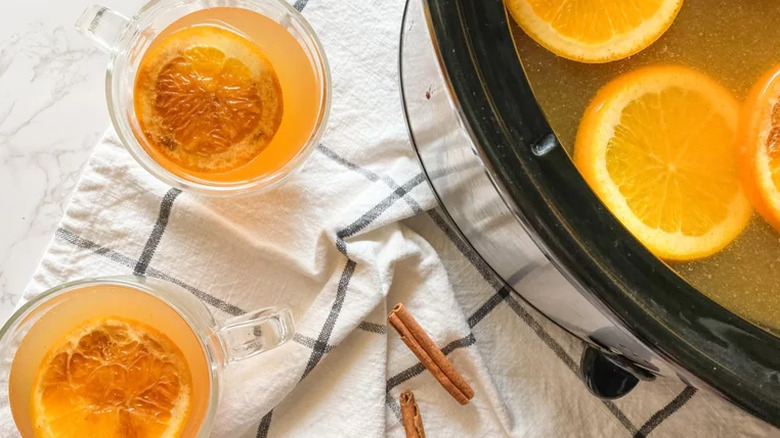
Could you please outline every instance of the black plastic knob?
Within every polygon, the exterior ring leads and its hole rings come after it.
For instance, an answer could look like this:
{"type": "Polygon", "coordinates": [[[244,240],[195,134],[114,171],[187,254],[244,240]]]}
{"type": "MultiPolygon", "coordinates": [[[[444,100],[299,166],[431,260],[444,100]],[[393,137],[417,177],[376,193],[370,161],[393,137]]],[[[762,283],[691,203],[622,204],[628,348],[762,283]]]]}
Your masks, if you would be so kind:
{"type": "Polygon", "coordinates": [[[610,400],[619,398],[629,393],[639,382],[639,378],[629,371],[619,365],[600,350],[591,346],[586,346],[581,358],[580,370],[582,378],[590,392],[602,399],[606,399],[610,400]]]}

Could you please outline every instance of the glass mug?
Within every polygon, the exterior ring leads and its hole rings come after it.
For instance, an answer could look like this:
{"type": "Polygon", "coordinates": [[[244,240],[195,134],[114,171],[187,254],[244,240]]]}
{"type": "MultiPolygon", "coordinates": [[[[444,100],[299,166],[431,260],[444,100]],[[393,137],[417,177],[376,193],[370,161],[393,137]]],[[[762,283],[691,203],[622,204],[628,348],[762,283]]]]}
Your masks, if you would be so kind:
{"type": "Polygon", "coordinates": [[[90,5],[76,23],[76,28],[110,55],[106,78],[106,96],[111,120],[119,138],[137,162],[154,176],[171,186],[204,195],[226,196],[256,192],[275,185],[298,168],[318,143],[326,124],[330,108],[331,90],[329,67],[322,47],[313,30],[301,15],[284,0],[151,0],[131,20],[103,6],[90,5]],[[283,101],[281,121],[271,140],[251,161],[237,168],[212,174],[179,168],[154,148],[142,131],[135,111],[134,88],[139,67],[147,50],[164,37],[174,32],[200,25],[211,25],[232,31],[255,44],[267,58],[276,73],[283,101]]]}
{"type": "Polygon", "coordinates": [[[219,325],[204,303],[191,293],[176,285],[158,280],[138,277],[111,277],[76,281],[52,288],[26,303],[14,313],[0,331],[0,415],[7,419],[14,418],[16,426],[25,438],[34,436],[32,420],[29,413],[34,382],[39,366],[53,343],[82,323],[96,318],[112,316],[140,322],[167,336],[181,351],[188,363],[191,376],[190,398],[191,408],[180,437],[208,438],[212,428],[219,399],[224,369],[232,362],[243,360],[276,347],[292,339],[294,335],[294,326],[290,310],[286,308],[269,308],[252,311],[219,325]]]}

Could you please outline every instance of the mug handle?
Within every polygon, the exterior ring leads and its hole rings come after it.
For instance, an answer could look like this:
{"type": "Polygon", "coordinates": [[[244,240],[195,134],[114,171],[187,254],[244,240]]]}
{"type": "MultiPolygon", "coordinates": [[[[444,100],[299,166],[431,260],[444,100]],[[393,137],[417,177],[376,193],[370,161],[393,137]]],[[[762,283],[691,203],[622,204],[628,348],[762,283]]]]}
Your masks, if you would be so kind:
{"type": "Polygon", "coordinates": [[[114,50],[116,40],[121,33],[126,27],[129,22],[128,18],[106,7],[95,4],[90,4],[84,11],[75,24],[76,30],[97,44],[103,51],[110,52],[114,50]]]}
{"type": "Polygon", "coordinates": [[[281,345],[293,338],[295,331],[292,314],[288,308],[265,308],[249,312],[229,320],[216,331],[221,342],[227,363],[238,361],[248,358],[281,345]]]}

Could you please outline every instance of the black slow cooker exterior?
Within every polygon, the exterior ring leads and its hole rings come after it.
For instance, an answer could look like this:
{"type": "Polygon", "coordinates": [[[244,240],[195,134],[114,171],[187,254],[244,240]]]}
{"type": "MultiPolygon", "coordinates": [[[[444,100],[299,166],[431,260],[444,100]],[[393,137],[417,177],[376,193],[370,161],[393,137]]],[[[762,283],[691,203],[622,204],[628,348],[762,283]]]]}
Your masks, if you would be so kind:
{"type": "Polygon", "coordinates": [[[428,0],[429,16],[442,63],[463,118],[476,141],[478,151],[494,179],[511,199],[513,210],[534,236],[536,242],[564,274],[607,307],[633,334],[667,361],[678,365],[745,410],[780,427],[780,339],[742,319],[698,292],[646,249],[607,211],[588,187],[555,137],[536,102],[515,51],[502,0],[428,0]]]}

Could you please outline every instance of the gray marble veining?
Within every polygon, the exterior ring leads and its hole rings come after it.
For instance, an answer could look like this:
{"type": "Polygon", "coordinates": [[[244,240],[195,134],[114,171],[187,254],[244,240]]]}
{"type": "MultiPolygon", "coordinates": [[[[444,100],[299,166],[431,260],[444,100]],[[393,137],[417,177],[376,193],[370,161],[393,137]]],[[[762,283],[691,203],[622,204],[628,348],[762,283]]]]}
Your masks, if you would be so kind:
{"type": "MultiPolygon", "coordinates": [[[[109,124],[104,92],[104,76],[108,57],[75,31],[73,24],[91,0],[3,0],[0,5],[0,322],[4,322],[17,303],[18,298],[31,276],[53,233],[93,146],[109,124]]],[[[144,3],[140,0],[110,0],[100,2],[129,16],[144,3]]]]}

